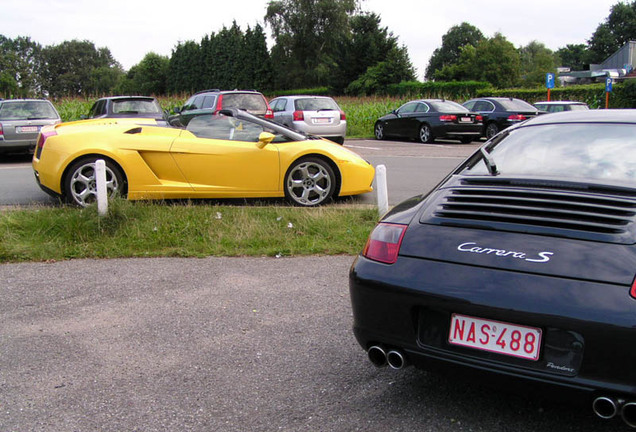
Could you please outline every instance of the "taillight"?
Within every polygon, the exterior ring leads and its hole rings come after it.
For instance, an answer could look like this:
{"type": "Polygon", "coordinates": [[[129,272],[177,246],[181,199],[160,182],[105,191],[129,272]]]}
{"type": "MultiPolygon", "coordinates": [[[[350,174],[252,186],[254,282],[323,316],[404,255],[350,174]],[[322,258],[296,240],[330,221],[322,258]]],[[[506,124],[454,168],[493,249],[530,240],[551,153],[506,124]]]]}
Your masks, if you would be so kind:
{"type": "Polygon", "coordinates": [[[443,122],[451,122],[456,121],[457,117],[456,115],[441,115],[439,119],[443,122]]]}
{"type": "Polygon", "coordinates": [[[293,112],[293,121],[304,121],[304,112],[302,111],[298,111],[298,110],[293,112]]]}
{"type": "Polygon", "coordinates": [[[222,108],[222,106],[223,94],[219,94],[217,98],[217,103],[216,112],[220,111],[222,108]]]}
{"type": "Polygon", "coordinates": [[[40,154],[43,148],[46,141],[49,137],[57,135],[57,132],[53,129],[49,129],[51,130],[43,130],[39,133],[37,141],[37,150],[38,154],[40,154]]]}
{"type": "Polygon", "coordinates": [[[483,122],[483,116],[480,115],[476,115],[475,118],[476,121],[479,122],[483,122]]]}
{"type": "Polygon", "coordinates": [[[513,114],[508,117],[508,120],[515,121],[521,121],[526,120],[526,117],[524,115],[520,114],[513,114]]]}
{"type": "Polygon", "coordinates": [[[636,277],[633,282],[630,291],[630,295],[634,298],[636,299],[636,277]]]}
{"type": "Polygon", "coordinates": [[[0,137],[3,137],[3,131],[2,124],[0,124],[0,137]]]}
{"type": "Polygon", "coordinates": [[[266,119],[274,119],[274,115],[272,110],[268,108],[266,111],[265,116],[266,119]]]}
{"type": "Polygon", "coordinates": [[[403,237],[406,231],[407,226],[403,225],[387,223],[380,223],[374,229],[370,235],[363,251],[363,256],[369,259],[388,264],[392,264],[396,262],[403,237]]]}
{"type": "Polygon", "coordinates": [[[346,120],[346,116],[344,112],[345,111],[340,110],[340,119],[341,121],[345,121],[346,120]]]}

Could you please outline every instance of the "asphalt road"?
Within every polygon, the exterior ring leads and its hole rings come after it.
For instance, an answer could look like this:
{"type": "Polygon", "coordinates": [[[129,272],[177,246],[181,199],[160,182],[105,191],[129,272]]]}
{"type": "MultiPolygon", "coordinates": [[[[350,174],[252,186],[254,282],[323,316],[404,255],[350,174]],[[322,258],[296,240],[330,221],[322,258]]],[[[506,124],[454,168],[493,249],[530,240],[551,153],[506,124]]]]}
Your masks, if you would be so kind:
{"type": "Polygon", "coordinates": [[[75,260],[62,262],[0,265],[0,431],[376,431],[534,431],[613,431],[625,429],[620,420],[603,421],[594,417],[589,406],[581,407],[492,388],[455,376],[406,368],[400,371],[373,368],[352,336],[347,276],[353,257],[249,258],[75,260]]]}

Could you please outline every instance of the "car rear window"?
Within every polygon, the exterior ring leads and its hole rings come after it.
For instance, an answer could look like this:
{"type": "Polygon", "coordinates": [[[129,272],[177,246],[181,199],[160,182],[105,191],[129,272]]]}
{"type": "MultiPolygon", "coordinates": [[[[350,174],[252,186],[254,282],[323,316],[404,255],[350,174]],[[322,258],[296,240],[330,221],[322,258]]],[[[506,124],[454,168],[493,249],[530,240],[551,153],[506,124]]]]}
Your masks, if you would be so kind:
{"type": "Polygon", "coordinates": [[[506,111],[537,111],[537,109],[531,105],[523,101],[515,99],[506,99],[504,100],[500,100],[499,102],[506,111]]]}
{"type": "Polygon", "coordinates": [[[113,101],[113,113],[119,114],[128,113],[134,114],[141,113],[161,113],[161,108],[157,102],[153,100],[120,100],[118,101],[113,101]]]}
{"type": "Polygon", "coordinates": [[[21,101],[17,102],[5,102],[0,105],[0,120],[21,120],[56,119],[60,118],[57,113],[50,103],[43,101],[21,101]]]}
{"type": "Polygon", "coordinates": [[[339,111],[339,107],[334,100],[327,98],[309,98],[305,99],[299,99],[295,100],[295,106],[296,110],[303,111],[336,110],[334,111],[339,111]]]}
{"type": "MultiPolygon", "coordinates": [[[[494,161],[501,176],[512,176],[560,178],[617,182],[626,182],[633,186],[636,179],[636,124],[618,124],[580,123],[578,124],[566,124],[544,125],[521,128],[513,131],[490,150],[490,155],[494,161]]],[[[473,166],[467,168],[466,174],[488,175],[488,170],[483,160],[479,159],[473,166]]]]}
{"type": "Polygon", "coordinates": [[[268,107],[264,97],[259,94],[235,93],[225,94],[224,93],[222,101],[222,108],[226,109],[233,108],[242,109],[254,114],[265,114],[268,107]]]}
{"type": "Polygon", "coordinates": [[[437,111],[440,112],[469,112],[467,108],[457,103],[450,101],[432,101],[428,103],[437,111]]]}

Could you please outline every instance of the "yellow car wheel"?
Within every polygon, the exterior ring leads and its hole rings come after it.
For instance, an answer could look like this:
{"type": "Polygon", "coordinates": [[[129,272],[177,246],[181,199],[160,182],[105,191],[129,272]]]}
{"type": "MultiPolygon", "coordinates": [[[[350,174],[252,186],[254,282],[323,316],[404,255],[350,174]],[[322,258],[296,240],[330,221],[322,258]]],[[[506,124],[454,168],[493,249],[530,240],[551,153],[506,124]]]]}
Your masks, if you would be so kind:
{"type": "MultiPolygon", "coordinates": [[[[84,207],[96,201],[97,197],[96,178],[95,161],[101,158],[95,157],[87,157],[79,160],[73,163],[68,170],[63,182],[64,190],[64,198],[66,202],[84,207]]],[[[111,161],[104,159],[106,166],[106,181],[107,193],[109,197],[116,193],[125,196],[126,190],[125,180],[121,169],[111,161]]]]}
{"type": "Polygon", "coordinates": [[[314,206],[322,204],[331,199],[337,186],[337,180],[333,170],[328,163],[318,158],[309,157],[300,159],[294,162],[289,168],[285,177],[285,196],[292,204],[302,206],[314,206]]]}

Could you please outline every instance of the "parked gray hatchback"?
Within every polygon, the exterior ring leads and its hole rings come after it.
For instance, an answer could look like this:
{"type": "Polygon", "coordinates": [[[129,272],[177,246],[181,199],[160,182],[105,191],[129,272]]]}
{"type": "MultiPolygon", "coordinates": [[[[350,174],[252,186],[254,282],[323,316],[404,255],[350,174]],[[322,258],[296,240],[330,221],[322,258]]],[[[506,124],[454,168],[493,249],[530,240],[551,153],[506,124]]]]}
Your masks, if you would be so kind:
{"type": "Polygon", "coordinates": [[[43,126],[60,123],[61,119],[57,111],[49,101],[38,99],[15,99],[11,100],[0,100],[0,153],[27,152],[32,152],[35,148],[36,143],[39,131],[43,126]]]}
{"type": "Polygon", "coordinates": [[[269,102],[274,114],[274,121],[299,132],[320,136],[340,144],[344,143],[346,132],[346,115],[332,98],[323,96],[284,96],[273,99],[269,102]]]}

